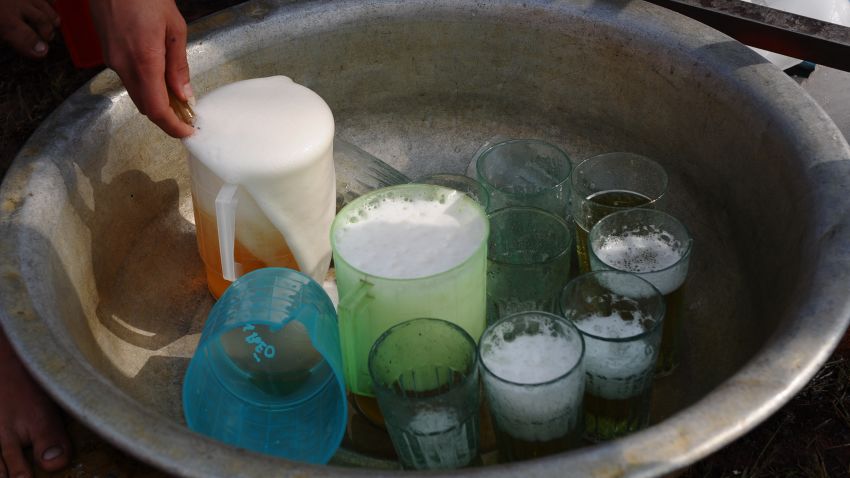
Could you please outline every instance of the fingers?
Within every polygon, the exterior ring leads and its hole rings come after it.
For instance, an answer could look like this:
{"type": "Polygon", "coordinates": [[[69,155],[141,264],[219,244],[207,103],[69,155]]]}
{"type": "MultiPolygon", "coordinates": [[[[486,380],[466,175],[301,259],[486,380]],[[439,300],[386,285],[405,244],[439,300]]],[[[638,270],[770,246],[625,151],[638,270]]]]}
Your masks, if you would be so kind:
{"type": "Polygon", "coordinates": [[[32,477],[31,472],[28,464],[24,457],[22,449],[22,444],[18,438],[14,430],[6,429],[0,429],[0,452],[1,454],[0,465],[0,477],[7,478],[11,478],[32,477]]]}
{"type": "Polygon", "coordinates": [[[181,122],[169,105],[168,84],[179,99],[188,100],[191,90],[186,88],[189,82],[189,70],[186,58],[186,25],[173,0],[128,1],[110,0],[93,0],[90,4],[93,18],[101,39],[107,65],[117,72],[138,109],[170,136],[181,138],[191,135],[195,129],[181,122]]]}
{"type": "Polygon", "coordinates": [[[187,39],[186,24],[181,18],[173,25],[169,25],[166,30],[166,70],[165,70],[167,86],[183,101],[193,101],[194,99],[190,84],[190,74],[186,51],[187,39]]]}

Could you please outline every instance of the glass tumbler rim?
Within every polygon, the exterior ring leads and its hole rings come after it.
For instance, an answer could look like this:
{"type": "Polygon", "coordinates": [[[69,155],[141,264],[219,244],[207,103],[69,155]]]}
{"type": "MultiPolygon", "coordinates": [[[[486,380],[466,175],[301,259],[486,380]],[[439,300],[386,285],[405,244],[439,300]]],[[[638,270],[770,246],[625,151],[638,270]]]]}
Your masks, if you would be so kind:
{"type": "Polygon", "coordinates": [[[526,139],[520,138],[514,138],[500,141],[490,146],[479,155],[475,165],[476,175],[481,184],[487,189],[488,187],[493,189],[504,195],[513,197],[517,196],[526,197],[531,197],[543,195],[556,188],[570,182],[573,175],[574,169],[571,158],[560,146],[545,140],[533,138],[526,139]],[[567,170],[563,178],[557,178],[558,182],[532,193],[517,193],[505,190],[489,181],[486,175],[482,173],[482,164],[486,163],[486,159],[496,148],[515,143],[531,143],[543,145],[554,150],[566,160],[567,170]]]}
{"type": "Polygon", "coordinates": [[[689,260],[693,249],[693,238],[689,230],[685,224],[672,215],[661,210],[645,208],[634,208],[627,209],[610,214],[598,221],[591,229],[588,234],[588,249],[590,254],[595,258],[606,265],[610,270],[631,273],[639,276],[642,274],[655,274],[665,272],[680,266],[685,261],[689,260]],[[647,214],[656,215],[668,219],[672,219],[673,223],[681,227],[687,238],[684,242],[684,250],[680,257],[674,263],[662,268],[639,272],[630,271],[612,265],[605,261],[597,255],[593,240],[595,236],[601,228],[600,224],[605,225],[604,222],[611,222],[620,217],[627,216],[634,214],[647,214]]]}
{"type": "Polygon", "coordinates": [[[615,343],[622,343],[631,342],[648,336],[656,332],[661,326],[666,316],[666,302],[660,291],[650,282],[636,274],[630,272],[618,270],[601,270],[599,271],[593,271],[579,275],[568,282],[562,289],[558,303],[562,316],[571,323],[575,323],[576,321],[567,317],[566,313],[568,308],[565,304],[568,290],[580,283],[596,276],[607,275],[618,275],[622,277],[630,276],[638,281],[650,287],[653,300],[656,304],[659,310],[659,318],[653,317],[653,323],[652,327],[637,334],[624,337],[606,337],[597,335],[583,330],[576,325],[576,327],[583,336],[587,336],[596,340],[615,343]]]}
{"type": "Polygon", "coordinates": [[[506,261],[490,257],[491,249],[488,245],[488,254],[487,261],[502,265],[521,266],[529,266],[542,265],[557,261],[567,254],[571,254],[575,241],[573,229],[566,220],[566,219],[545,209],[531,206],[507,206],[491,212],[487,214],[488,221],[491,222],[493,217],[500,214],[517,211],[524,211],[545,216],[550,219],[554,219],[566,232],[569,240],[561,251],[557,254],[543,261],[524,262],[520,263],[511,261],[506,261]]]}
{"type": "MultiPolygon", "coordinates": [[[[587,191],[577,182],[581,172],[589,165],[598,161],[610,158],[623,157],[633,159],[644,163],[645,166],[654,169],[656,173],[660,173],[661,184],[660,191],[652,197],[646,196],[650,200],[647,204],[636,207],[644,207],[653,205],[661,201],[667,193],[669,185],[669,177],[665,169],[655,160],[646,156],[636,153],[625,151],[612,151],[591,156],[583,160],[573,168],[571,176],[571,190],[573,194],[578,196],[583,200],[587,200],[588,196],[593,193],[598,191],[587,191]]],[[[613,209],[621,209],[614,206],[607,206],[613,209]]]]}
{"type": "Polygon", "coordinates": [[[466,184],[468,186],[477,186],[475,194],[480,194],[483,201],[482,207],[487,211],[490,206],[490,193],[484,185],[476,179],[460,173],[439,172],[422,176],[411,182],[414,184],[426,184],[435,185],[455,190],[468,195],[465,191],[454,188],[450,185],[451,180],[466,184]]]}
{"type": "Polygon", "coordinates": [[[372,345],[369,352],[367,360],[367,366],[373,386],[377,386],[386,391],[396,394],[394,390],[377,377],[372,365],[374,356],[376,357],[379,346],[395,331],[426,322],[438,323],[444,326],[448,326],[453,332],[458,333],[465,343],[471,346],[472,354],[472,358],[468,371],[463,372],[463,380],[462,380],[450,388],[453,389],[467,382],[474,377],[479,363],[479,358],[477,352],[477,344],[467,331],[458,325],[450,321],[443,319],[431,317],[418,317],[398,323],[385,330],[372,345]]]}
{"type": "Polygon", "coordinates": [[[586,347],[583,335],[580,329],[571,321],[562,316],[543,311],[521,311],[501,318],[486,327],[479,341],[477,349],[478,361],[481,367],[487,375],[491,376],[500,382],[514,386],[526,388],[535,387],[542,387],[560,381],[576,372],[580,367],[584,359],[586,347]],[[532,316],[542,316],[552,319],[566,326],[570,329],[575,331],[581,345],[581,349],[577,359],[564,373],[546,381],[531,383],[525,383],[513,381],[500,376],[493,372],[487,365],[482,355],[482,345],[487,334],[501,324],[516,317],[525,315],[532,316]]]}

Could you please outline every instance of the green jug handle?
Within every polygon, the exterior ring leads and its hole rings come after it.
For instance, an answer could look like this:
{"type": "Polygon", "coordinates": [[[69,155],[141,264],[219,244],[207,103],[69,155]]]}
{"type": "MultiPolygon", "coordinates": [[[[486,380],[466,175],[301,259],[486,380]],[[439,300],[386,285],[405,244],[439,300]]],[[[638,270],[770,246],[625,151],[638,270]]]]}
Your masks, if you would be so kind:
{"type": "MultiPolygon", "coordinates": [[[[368,319],[369,313],[368,309],[373,299],[368,293],[374,285],[361,278],[357,286],[340,298],[338,308],[338,318],[340,330],[340,342],[345,380],[350,390],[356,393],[363,393],[372,394],[371,380],[366,364],[363,369],[359,365],[363,357],[359,357],[357,351],[359,347],[356,339],[358,335],[354,332],[354,328],[357,323],[368,319]]],[[[365,359],[369,358],[367,347],[365,359]]]]}

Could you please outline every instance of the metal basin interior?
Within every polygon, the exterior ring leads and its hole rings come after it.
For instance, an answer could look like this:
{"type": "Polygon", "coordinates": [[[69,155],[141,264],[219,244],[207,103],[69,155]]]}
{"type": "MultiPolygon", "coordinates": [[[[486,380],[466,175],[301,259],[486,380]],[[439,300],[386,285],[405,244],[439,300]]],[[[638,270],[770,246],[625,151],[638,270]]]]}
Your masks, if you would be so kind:
{"type": "MultiPolygon", "coordinates": [[[[541,138],[561,145],[575,162],[605,151],[632,151],[657,159],[670,173],[668,210],[686,223],[696,240],[688,289],[683,363],[671,377],[656,382],[652,427],[627,438],[513,466],[497,465],[456,471],[449,474],[648,476],[674,471],[706,455],[752,428],[796,393],[828,357],[850,320],[850,298],[846,293],[850,268],[850,148],[827,116],[791,79],[744,46],[691,20],[639,0],[505,1],[265,1],[252,1],[193,24],[190,60],[196,94],[242,78],[285,74],[321,94],[334,111],[338,134],[413,177],[434,172],[463,172],[474,150],[492,135],[541,138]]],[[[44,123],[21,152],[3,183],[0,258],[3,326],[34,373],[64,407],[118,446],[171,473],[196,476],[239,476],[304,472],[320,475],[378,475],[400,473],[337,466],[353,461],[370,466],[383,466],[342,449],[330,466],[314,467],[239,450],[196,435],[184,426],[180,401],[181,381],[211,304],[195,242],[187,164],[180,142],[166,137],[137,112],[114,74],[106,71],[71,97],[44,123]]]]}

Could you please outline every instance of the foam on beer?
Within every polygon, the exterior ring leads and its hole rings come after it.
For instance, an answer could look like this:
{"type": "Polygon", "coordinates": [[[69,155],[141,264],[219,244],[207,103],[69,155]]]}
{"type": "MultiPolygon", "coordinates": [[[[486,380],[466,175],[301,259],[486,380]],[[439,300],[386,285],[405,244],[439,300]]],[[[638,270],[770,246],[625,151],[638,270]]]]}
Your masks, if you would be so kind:
{"type": "MultiPolygon", "coordinates": [[[[649,347],[645,338],[639,340],[620,342],[602,340],[585,335],[585,369],[588,376],[587,387],[588,393],[605,399],[625,399],[643,392],[646,380],[651,380],[654,362],[657,351],[649,347]]],[[[643,317],[639,312],[632,312],[633,319],[624,321],[616,311],[609,315],[594,314],[575,321],[576,325],[583,333],[610,339],[622,339],[641,335],[646,331],[641,324],[643,317]]]]}
{"type": "MultiPolygon", "coordinates": [[[[284,76],[276,76],[235,82],[216,89],[200,99],[195,107],[195,133],[183,141],[189,152],[224,182],[241,186],[251,197],[265,216],[285,238],[301,270],[321,283],[327,271],[331,254],[329,234],[335,211],[335,183],[332,152],[334,121],[329,107],[316,93],[284,76]]],[[[253,227],[237,227],[237,239],[259,258],[264,260],[263,232],[253,227]],[[243,237],[238,234],[255,235],[259,237],[243,237]]],[[[264,218],[251,217],[240,207],[236,224],[264,224],[264,218]]],[[[214,204],[199,204],[208,213],[214,215],[214,204]]]]}
{"type": "MultiPolygon", "coordinates": [[[[532,335],[517,335],[511,340],[503,339],[511,324],[501,323],[487,339],[487,347],[482,347],[481,359],[489,372],[483,376],[491,411],[500,429],[514,437],[528,441],[546,441],[561,437],[574,428],[584,389],[584,374],[580,367],[568,376],[557,380],[575,367],[581,356],[580,346],[566,338],[556,336],[553,331],[532,335]],[[537,385],[533,387],[525,387],[517,384],[537,385]]],[[[541,327],[547,327],[546,323],[541,323],[541,327]]]]}
{"type": "Polygon", "coordinates": [[[614,268],[638,274],[654,285],[665,296],[675,290],[685,281],[687,268],[670,268],[682,259],[684,252],[681,243],[675,240],[666,232],[659,230],[646,233],[629,233],[621,235],[605,237],[600,244],[593,244],[593,252],[604,263],[614,268]]]}
{"type": "Polygon", "coordinates": [[[486,220],[475,202],[460,192],[444,189],[443,200],[413,199],[387,197],[362,209],[356,221],[345,224],[336,231],[335,241],[339,254],[354,267],[370,275],[395,279],[406,279],[429,276],[446,271],[462,263],[480,248],[487,232],[486,220]]]}

